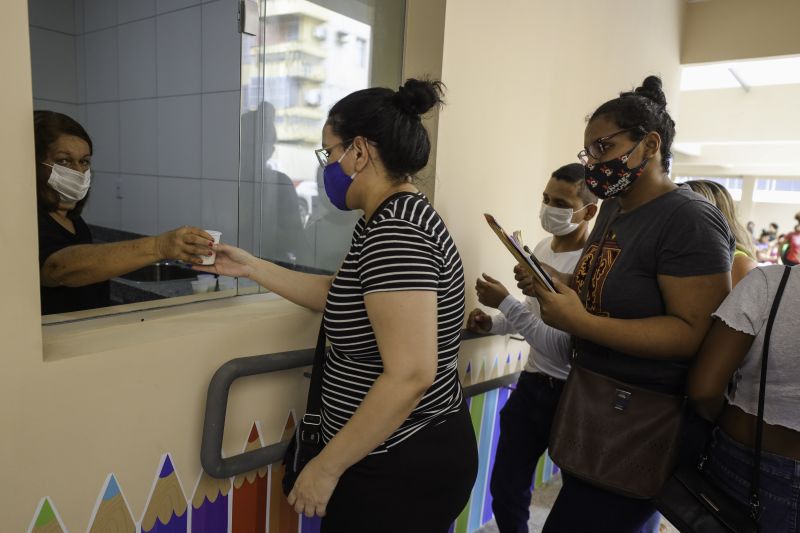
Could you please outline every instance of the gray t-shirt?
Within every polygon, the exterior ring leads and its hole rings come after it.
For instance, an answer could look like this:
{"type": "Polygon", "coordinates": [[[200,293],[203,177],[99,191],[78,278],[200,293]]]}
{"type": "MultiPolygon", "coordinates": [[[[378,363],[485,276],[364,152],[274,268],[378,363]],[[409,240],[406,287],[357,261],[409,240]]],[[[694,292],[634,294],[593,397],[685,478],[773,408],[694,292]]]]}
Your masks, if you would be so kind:
{"type": "MultiPolygon", "coordinates": [[[[783,266],[774,265],[756,268],[741,280],[713,315],[733,329],[754,337],[753,342],[734,378],[734,388],[727,396],[730,403],[755,416],[757,409],[765,328],[774,298],[784,270],[783,266]]],[[[800,431],[800,361],[797,337],[800,331],[800,267],[793,267],[778,309],[771,334],[767,373],[764,421],[800,431]]]]}
{"type": "MultiPolygon", "coordinates": [[[[685,277],[716,274],[730,271],[735,241],[723,216],[718,209],[687,187],[681,186],[629,212],[618,214],[611,224],[600,254],[600,260],[588,287],[585,303],[587,309],[596,315],[625,319],[636,319],[665,315],[666,308],[657,280],[658,275],[685,277]]],[[[582,339],[576,339],[578,363],[587,368],[629,383],[667,392],[683,391],[689,362],[647,359],[621,353],[582,339]]],[[[618,210],[618,199],[614,198],[603,202],[593,231],[576,269],[573,286],[581,295],[592,262],[597,253],[603,230],[608,220],[618,210]]]]}

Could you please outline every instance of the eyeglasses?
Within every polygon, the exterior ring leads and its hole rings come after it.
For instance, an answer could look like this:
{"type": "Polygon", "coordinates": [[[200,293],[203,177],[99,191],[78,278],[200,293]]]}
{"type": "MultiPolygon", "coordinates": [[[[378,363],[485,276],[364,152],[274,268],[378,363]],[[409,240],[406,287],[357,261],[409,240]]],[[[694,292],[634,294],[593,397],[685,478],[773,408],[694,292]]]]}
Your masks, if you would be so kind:
{"type": "Polygon", "coordinates": [[[588,164],[589,157],[599,161],[610,146],[607,142],[614,137],[623,133],[635,130],[639,130],[644,133],[647,131],[641,126],[637,126],[620,130],[612,134],[598,138],[578,153],[577,156],[579,160],[584,166],[588,164]]]}
{"type": "Polygon", "coordinates": [[[331,150],[337,146],[349,144],[353,140],[351,139],[349,140],[340,142],[330,146],[317,149],[314,152],[319,163],[322,168],[326,167],[328,163],[328,159],[330,155],[331,150]]]}

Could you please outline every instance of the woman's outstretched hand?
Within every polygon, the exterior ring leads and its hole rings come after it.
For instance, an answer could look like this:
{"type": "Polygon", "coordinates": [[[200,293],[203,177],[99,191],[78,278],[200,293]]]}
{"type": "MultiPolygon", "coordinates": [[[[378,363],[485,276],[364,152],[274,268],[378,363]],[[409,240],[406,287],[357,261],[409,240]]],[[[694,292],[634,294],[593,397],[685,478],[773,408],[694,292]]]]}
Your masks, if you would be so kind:
{"type": "Polygon", "coordinates": [[[235,277],[242,277],[249,278],[253,275],[257,259],[247,252],[237,247],[225,244],[216,244],[211,248],[217,253],[214,265],[193,265],[193,269],[204,272],[226,276],[235,277]]]}

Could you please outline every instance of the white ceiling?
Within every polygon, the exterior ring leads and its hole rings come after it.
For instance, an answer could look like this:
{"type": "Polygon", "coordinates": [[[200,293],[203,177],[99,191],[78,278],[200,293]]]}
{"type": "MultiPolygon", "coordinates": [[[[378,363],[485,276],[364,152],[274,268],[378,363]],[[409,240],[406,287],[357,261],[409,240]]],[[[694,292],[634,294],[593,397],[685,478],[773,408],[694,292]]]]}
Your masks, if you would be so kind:
{"type": "Polygon", "coordinates": [[[683,66],[682,88],[677,106],[677,133],[673,150],[674,154],[673,175],[800,176],[800,56],[700,65],[683,66]]]}

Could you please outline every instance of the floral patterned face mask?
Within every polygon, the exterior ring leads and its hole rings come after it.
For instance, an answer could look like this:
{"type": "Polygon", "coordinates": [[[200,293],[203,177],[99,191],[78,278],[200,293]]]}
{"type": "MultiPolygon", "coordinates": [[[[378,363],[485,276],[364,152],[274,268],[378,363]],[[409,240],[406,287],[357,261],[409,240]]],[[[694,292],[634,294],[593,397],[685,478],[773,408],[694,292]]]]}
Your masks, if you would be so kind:
{"type": "Polygon", "coordinates": [[[585,179],[587,186],[598,198],[603,199],[614,197],[630,187],[633,183],[643,172],[650,159],[644,159],[641,164],[633,168],[627,167],[627,161],[632,153],[643,141],[639,141],[631,150],[617,158],[593,164],[589,163],[585,164],[585,179]]]}

